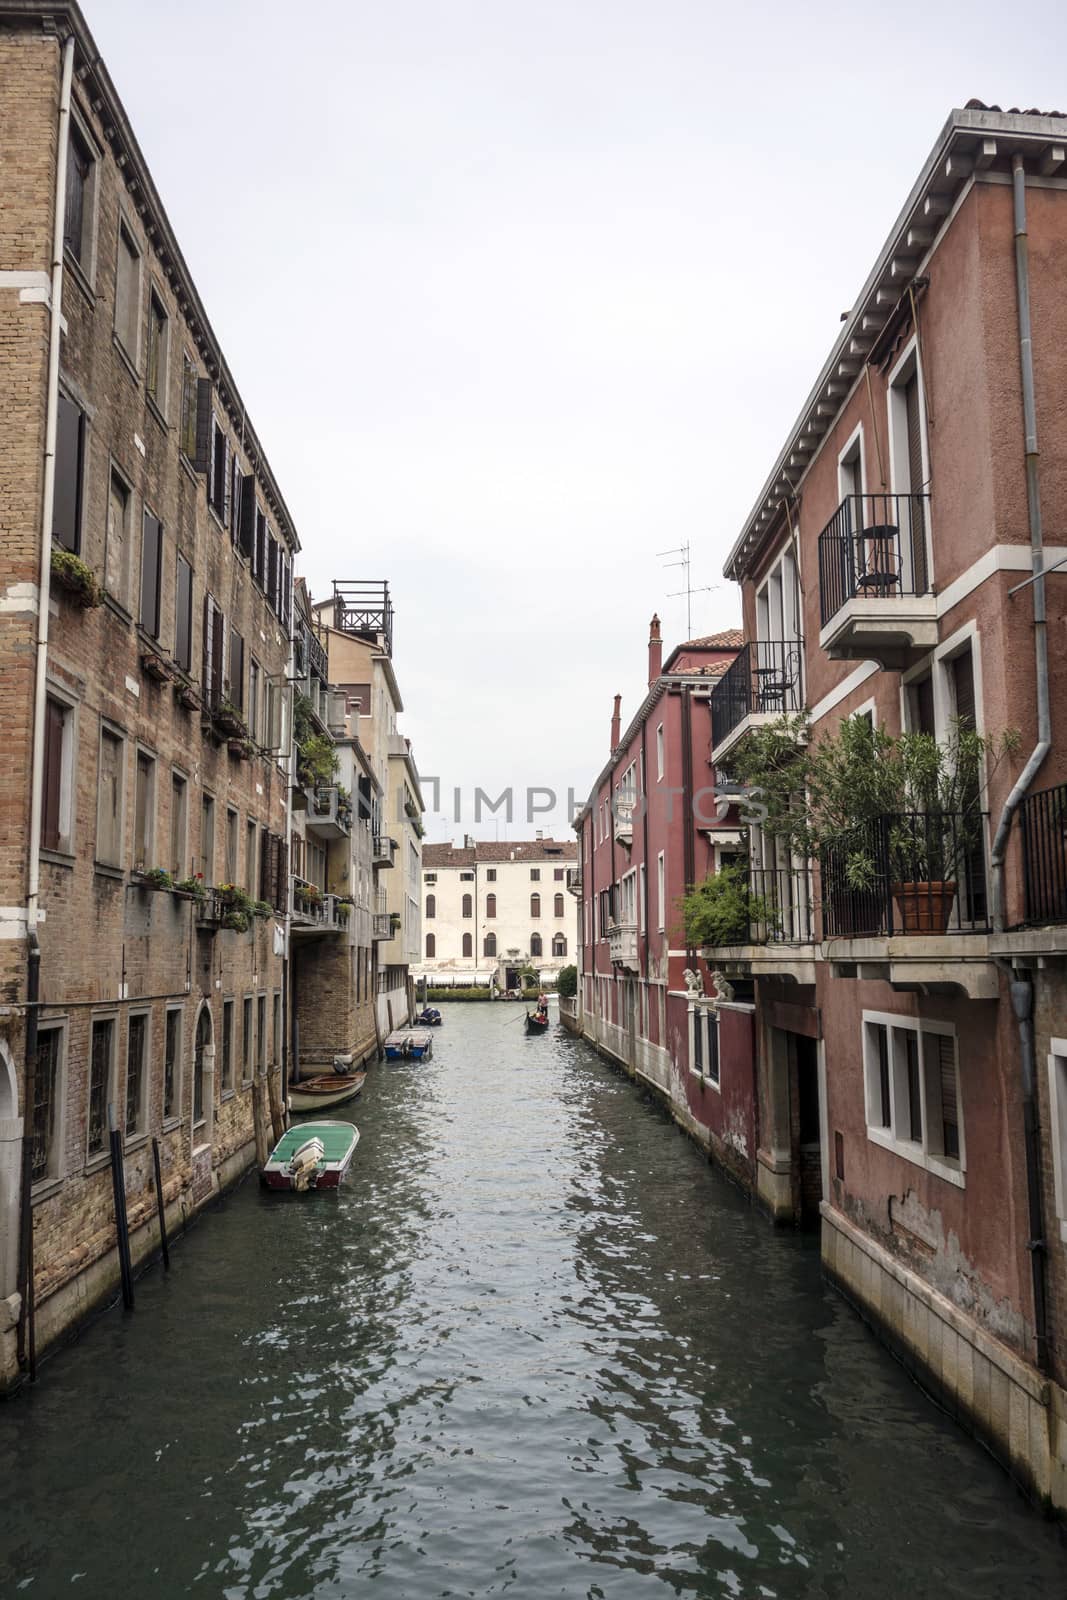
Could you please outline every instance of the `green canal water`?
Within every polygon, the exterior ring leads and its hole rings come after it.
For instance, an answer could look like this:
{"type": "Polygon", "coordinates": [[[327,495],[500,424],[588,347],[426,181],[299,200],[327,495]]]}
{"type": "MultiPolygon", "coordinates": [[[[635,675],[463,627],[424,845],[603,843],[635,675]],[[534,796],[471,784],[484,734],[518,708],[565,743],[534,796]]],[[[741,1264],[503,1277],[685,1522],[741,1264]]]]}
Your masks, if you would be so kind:
{"type": "Polygon", "coordinates": [[[649,1600],[654,1596],[978,1600],[1067,1595],[1067,1552],[1057,1532],[1024,1505],[999,1469],[920,1394],[845,1305],[822,1285],[814,1241],[774,1232],[640,1093],[562,1031],[527,1041],[513,1006],[449,1007],[431,1064],[376,1068],[352,1113],[362,1137],[347,1187],[339,1194],[268,1196],[249,1180],[177,1245],[169,1278],[156,1269],[138,1283],[136,1313],[110,1312],[43,1368],[36,1390],[1,1408],[0,1595],[155,1600],[191,1595],[237,1600],[301,1600],[305,1597],[574,1597],[649,1600]]]}

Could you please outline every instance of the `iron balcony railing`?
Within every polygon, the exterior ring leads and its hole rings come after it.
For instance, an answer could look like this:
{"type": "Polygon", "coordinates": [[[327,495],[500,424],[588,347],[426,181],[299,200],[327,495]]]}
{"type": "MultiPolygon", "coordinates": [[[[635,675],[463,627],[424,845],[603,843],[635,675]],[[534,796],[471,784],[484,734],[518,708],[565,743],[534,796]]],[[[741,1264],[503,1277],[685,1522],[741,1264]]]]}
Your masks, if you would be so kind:
{"type": "Polygon", "coordinates": [[[1026,923],[1032,925],[1067,924],[1067,783],[1026,796],[1020,808],[1022,831],[1026,923]]]}
{"type": "Polygon", "coordinates": [[[901,598],[928,594],[930,588],[926,549],[929,496],[924,494],[848,495],[823,530],[818,540],[819,560],[820,616],[823,627],[849,600],[901,598]]]}
{"type": "Polygon", "coordinates": [[[783,641],[754,640],[746,643],[712,691],[710,699],[714,745],[718,745],[747,717],[755,713],[783,714],[799,712],[803,706],[802,671],[803,644],[801,640],[783,641]]]}
{"type": "Polygon", "coordinates": [[[772,944],[794,945],[811,943],[813,938],[813,896],[811,871],[805,867],[787,868],[749,868],[750,910],[748,942],[761,945],[772,944]]]}
{"type": "Polygon", "coordinates": [[[390,598],[388,581],[353,582],[335,581],[333,587],[333,625],[336,630],[366,637],[383,638],[386,655],[392,655],[394,610],[390,598]]]}
{"type": "Polygon", "coordinates": [[[989,931],[986,865],[983,841],[986,817],[978,813],[912,812],[885,816],[857,827],[853,836],[825,852],[821,862],[822,935],[825,939],[909,935],[969,934],[989,931]]]}
{"type": "Polygon", "coordinates": [[[296,676],[301,679],[313,674],[326,687],[329,683],[328,659],[326,650],[311,628],[303,624],[296,633],[294,639],[294,647],[296,676]]]}

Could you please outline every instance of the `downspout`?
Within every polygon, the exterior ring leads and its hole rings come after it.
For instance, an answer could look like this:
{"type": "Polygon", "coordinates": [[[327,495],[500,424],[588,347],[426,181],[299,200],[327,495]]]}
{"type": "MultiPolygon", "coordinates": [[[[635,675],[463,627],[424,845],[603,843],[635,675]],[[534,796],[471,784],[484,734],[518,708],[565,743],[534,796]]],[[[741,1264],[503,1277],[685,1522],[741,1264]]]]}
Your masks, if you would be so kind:
{"type": "Polygon", "coordinates": [[[75,40],[72,34],[64,41],[59,98],[50,293],[45,438],[39,564],[26,911],[27,941],[27,1019],[25,1045],[18,1282],[20,1302],[17,1345],[19,1365],[34,1380],[36,1373],[34,1319],[32,1183],[33,1111],[37,1051],[40,980],[40,950],[37,932],[40,892],[40,837],[42,816],[52,537],[55,491],[55,471],[64,258],[65,200],[75,40]]]}
{"type": "MultiPolygon", "coordinates": [[[[1012,160],[1015,256],[1020,354],[1024,417],[1026,483],[1031,553],[1038,741],[1004,805],[991,852],[991,893],[994,929],[1004,930],[1004,861],[1013,817],[1051,747],[1044,557],[1038,465],[1039,455],[1034,386],[1024,162],[1017,153],[1012,160]]],[[[1036,1086],[1032,980],[1027,972],[1015,971],[1010,986],[1012,1005],[1019,1029],[1022,1103],[1028,1206],[1029,1237],[1027,1247],[1030,1256],[1037,1367],[1042,1372],[1048,1372],[1047,1317],[1045,1287],[1046,1244],[1041,1184],[1040,1145],[1036,1086]]]]}
{"type": "Polygon", "coordinates": [[[1022,157],[1016,153],[1012,160],[1015,258],[1019,342],[1024,416],[1025,464],[1031,555],[1038,741],[1004,804],[990,854],[992,918],[995,931],[1003,931],[1005,918],[1004,899],[1004,863],[1012,821],[1021,802],[1051,748],[1044,556],[1038,464],[1039,456],[1034,384],[1028,258],[1025,171],[1022,157]]]}

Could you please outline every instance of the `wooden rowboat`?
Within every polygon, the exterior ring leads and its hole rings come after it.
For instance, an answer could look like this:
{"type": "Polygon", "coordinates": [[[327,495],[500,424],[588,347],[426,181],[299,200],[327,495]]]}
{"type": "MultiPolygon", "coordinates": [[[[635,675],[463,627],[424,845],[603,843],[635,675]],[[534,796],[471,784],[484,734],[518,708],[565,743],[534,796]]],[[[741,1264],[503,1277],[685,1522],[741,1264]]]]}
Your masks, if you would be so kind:
{"type": "Polygon", "coordinates": [[[351,1164],[359,1138],[358,1129],[348,1122],[326,1120],[298,1124],[289,1129],[275,1146],[261,1172],[261,1183],[273,1189],[304,1191],[310,1188],[336,1188],[341,1184],[351,1164]]]}
{"type": "Polygon", "coordinates": [[[349,1074],[327,1073],[310,1078],[300,1080],[290,1085],[289,1104],[292,1112],[320,1111],[334,1107],[354,1098],[360,1093],[367,1075],[363,1071],[349,1074]]]}
{"type": "Polygon", "coordinates": [[[543,1017],[527,1012],[525,1020],[527,1034],[540,1035],[547,1031],[549,1024],[549,1019],[547,1015],[543,1017]]]}

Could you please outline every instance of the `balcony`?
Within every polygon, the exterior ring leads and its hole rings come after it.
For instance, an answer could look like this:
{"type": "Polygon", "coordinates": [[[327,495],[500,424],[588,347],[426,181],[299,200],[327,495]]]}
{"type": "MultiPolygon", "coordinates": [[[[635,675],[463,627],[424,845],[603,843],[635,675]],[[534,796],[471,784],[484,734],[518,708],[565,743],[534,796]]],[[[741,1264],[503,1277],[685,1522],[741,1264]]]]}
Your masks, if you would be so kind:
{"type": "Polygon", "coordinates": [[[632,846],[633,834],[633,819],[637,804],[631,799],[617,799],[614,805],[614,836],[616,841],[628,848],[632,846]]]}
{"type": "Polygon", "coordinates": [[[803,708],[802,670],[803,644],[800,640],[775,641],[757,640],[746,643],[711,693],[713,761],[718,765],[754,729],[784,715],[799,713],[803,708]]]}
{"type": "Polygon", "coordinates": [[[614,923],[609,926],[608,934],[610,959],[613,964],[635,973],[639,971],[638,956],[638,932],[636,923],[614,923]]]}
{"type": "Polygon", "coordinates": [[[374,866],[382,869],[394,867],[398,846],[397,841],[389,836],[378,834],[374,834],[372,862],[374,866]]]}
{"type": "Polygon", "coordinates": [[[974,813],[898,813],[857,828],[854,841],[826,852],[822,864],[822,939],[835,976],[887,981],[897,990],[928,993],[962,993],[971,998],[997,998],[1000,983],[991,952],[984,837],[986,819],[974,813]]]}
{"type": "Polygon", "coordinates": [[[342,795],[338,785],[324,786],[310,786],[306,788],[307,804],[305,823],[307,831],[325,840],[335,840],[350,837],[352,822],[352,810],[351,801],[347,795],[342,795]]]}
{"type": "Polygon", "coordinates": [[[819,536],[820,646],[833,660],[875,660],[885,667],[902,670],[938,643],[936,601],[931,591],[927,553],[929,495],[877,495],[847,496],[819,536]]]}
{"type": "Polygon", "coordinates": [[[375,892],[372,902],[372,912],[371,927],[372,939],[376,941],[388,941],[393,937],[396,930],[394,924],[395,914],[389,912],[385,890],[375,892]]]}
{"type": "Polygon", "coordinates": [[[380,642],[386,654],[392,656],[394,613],[387,582],[368,581],[364,582],[334,581],[331,624],[338,631],[354,635],[372,642],[380,642]]]}
{"type": "Polygon", "coordinates": [[[1067,783],[1029,795],[1023,800],[1020,810],[1025,898],[1024,911],[1026,925],[1030,927],[1067,924],[1067,783]]]}
{"type": "Polygon", "coordinates": [[[324,892],[320,887],[294,874],[292,880],[292,894],[293,908],[291,922],[291,932],[296,938],[344,931],[348,925],[351,907],[347,901],[336,895],[324,892]]]}
{"type": "Polygon", "coordinates": [[[752,868],[749,872],[750,918],[737,932],[736,944],[702,948],[700,954],[710,965],[736,977],[785,979],[802,984],[814,984],[816,977],[816,955],[814,941],[814,898],[810,868],[798,867],[752,868]]]}
{"type": "Polygon", "coordinates": [[[582,872],[580,867],[570,867],[566,869],[566,886],[567,890],[579,897],[582,891],[582,872]]]}

